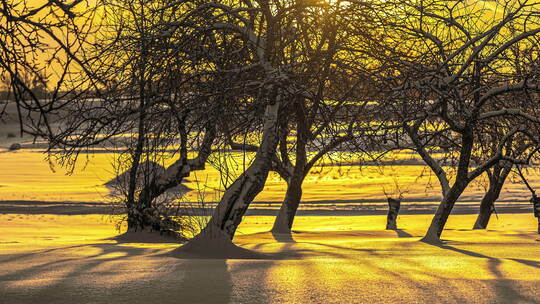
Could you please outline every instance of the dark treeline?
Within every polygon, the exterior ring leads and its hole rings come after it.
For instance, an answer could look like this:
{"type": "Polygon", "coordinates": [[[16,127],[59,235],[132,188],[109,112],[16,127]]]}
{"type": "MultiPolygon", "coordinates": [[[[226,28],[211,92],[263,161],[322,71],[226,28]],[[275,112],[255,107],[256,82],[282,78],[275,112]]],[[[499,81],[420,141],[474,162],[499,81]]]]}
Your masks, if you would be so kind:
{"type": "Polygon", "coordinates": [[[0,53],[2,73],[21,112],[40,112],[39,119],[24,120],[23,131],[48,140],[50,153],[56,155],[65,166],[74,166],[81,152],[100,145],[113,143],[124,148],[116,165],[119,172],[128,171],[128,178],[119,188],[129,230],[177,231],[185,227],[163,205],[163,195],[209,163],[219,168],[223,176],[223,194],[208,223],[191,243],[232,239],[249,205],[263,188],[270,171],[277,172],[288,186],[272,231],[289,234],[301,200],[303,180],[317,163],[355,158],[376,161],[398,150],[412,150],[423,160],[440,185],[442,199],[424,239],[428,242],[438,242],[456,201],[473,181],[487,175],[488,190],[479,206],[480,213],[474,228],[486,229],[497,198],[512,169],[532,166],[540,146],[539,80],[540,72],[539,48],[540,28],[537,3],[527,1],[499,0],[489,2],[432,0],[356,1],[231,0],[227,1],[102,0],[90,3],[75,1],[50,1],[42,7],[26,7],[22,4],[3,5],[0,35],[7,37],[0,53]],[[243,174],[228,175],[230,160],[224,151],[246,151],[243,174]],[[160,171],[149,164],[167,161],[173,164],[160,171]],[[41,85],[49,93],[37,95],[34,87],[41,85]],[[173,146],[173,155],[163,152],[173,146]]]}

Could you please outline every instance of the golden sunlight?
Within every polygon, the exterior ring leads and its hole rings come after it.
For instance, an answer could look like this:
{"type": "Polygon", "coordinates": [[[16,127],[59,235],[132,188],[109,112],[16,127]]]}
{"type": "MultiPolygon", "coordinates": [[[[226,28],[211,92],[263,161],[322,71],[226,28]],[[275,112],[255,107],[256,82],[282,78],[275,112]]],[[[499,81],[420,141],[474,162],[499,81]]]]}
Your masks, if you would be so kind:
{"type": "Polygon", "coordinates": [[[206,0],[10,0],[0,3],[0,303],[48,303],[456,303],[540,303],[540,166],[540,3],[536,0],[393,0],[206,0]]]}

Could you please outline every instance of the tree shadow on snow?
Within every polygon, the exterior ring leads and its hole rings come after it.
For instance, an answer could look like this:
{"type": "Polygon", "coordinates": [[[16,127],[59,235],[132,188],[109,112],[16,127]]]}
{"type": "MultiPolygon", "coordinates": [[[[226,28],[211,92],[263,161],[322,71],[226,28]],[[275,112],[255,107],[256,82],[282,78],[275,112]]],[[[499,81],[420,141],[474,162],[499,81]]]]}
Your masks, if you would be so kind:
{"type": "MultiPolygon", "coordinates": [[[[433,245],[433,246],[452,251],[472,257],[477,258],[487,259],[487,270],[497,279],[489,280],[494,282],[490,282],[498,300],[497,302],[504,303],[536,303],[536,300],[523,295],[520,291],[518,286],[514,280],[506,278],[505,274],[501,271],[500,267],[503,261],[502,259],[492,257],[476,252],[459,248],[446,244],[433,245]]],[[[539,268],[539,262],[519,259],[508,259],[525,265],[539,268]]]]}
{"type": "Polygon", "coordinates": [[[181,260],[161,257],[160,253],[165,249],[159,248],[141,248],[125,244],[95,243],[49,249],[0,260],[0,293],[5,303],[140,303],[229,303],[231,295],[232,284],[226,260],[181,260]]]}

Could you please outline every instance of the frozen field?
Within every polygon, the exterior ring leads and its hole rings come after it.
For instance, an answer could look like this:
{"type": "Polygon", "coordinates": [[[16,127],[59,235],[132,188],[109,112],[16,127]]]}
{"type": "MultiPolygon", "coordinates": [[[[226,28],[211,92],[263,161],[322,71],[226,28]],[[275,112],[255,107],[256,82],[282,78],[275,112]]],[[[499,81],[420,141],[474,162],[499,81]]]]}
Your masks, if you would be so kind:
{"type": "Polygon", "coordinates": [[[384,231],[385,216],[341,216],[297,217],[292,238],[267,233],[272,223],[272,217],[250,216],[241,225],[234,241],[240,246],[265,254],[267,258],[254,260],[234,260],[176,259],[167,254],[181,244],[170,243],[120,243],[109,239],[118,233],[107,218],[99,215],[74,216],[9,214],[0,216],[0,289],[3,303],[330,303],[540,303],[540,236],[535,233],[536,221],[530,214],[503,214],[493,220],[488,231],[470,231],[474,215],[452,215],[443,236],[446,241],[443,247],[428,245],[418,241],[432,217],[428,215],[406,215],[399,218],[399,231],[384,231]]]}

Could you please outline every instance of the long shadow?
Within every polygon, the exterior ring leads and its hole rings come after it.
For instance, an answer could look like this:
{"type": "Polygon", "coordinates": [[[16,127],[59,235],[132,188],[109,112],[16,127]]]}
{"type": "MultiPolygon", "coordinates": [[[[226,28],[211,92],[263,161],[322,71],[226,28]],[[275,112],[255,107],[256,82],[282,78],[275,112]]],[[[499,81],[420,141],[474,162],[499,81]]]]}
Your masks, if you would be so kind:
{"type": "Polygon", "coordinates": [[[164,235],[160,234],[156,232],[138,232],[134,233],[124,233],[107,239],[105,240],[110,240],[115,241],[119,244],[139,243],[158,244],[163,244],[167,243],[172,244],[182,244],[187,242],[187,239],[183,239],[183,238],[164,235]]]}
{"type": "MultiPolygon", "coordinates": [[[[493,260],[500,260],[500,259],[487,256],[483,254],[463,249],[461,249],[448,245],[440,245],[436,247],[439,247],[445,249],[451,250],[456,252],[475,257],[483,258],[493,260]]],[[[537,268],[540,268],[540,262],[528,260],[511,258],[508,258],[508,260],[511,260],[525,265],[530,266],[537,268]]]]}
{"type": "MultiPolygon", "coordinates": [[[[60,252],[69,249],[78,249],[86,247],[100,249],[100,252],[96,254],[81,256],[74,256],[62,259],[53,260],[48,262],[25,268],[19,271],[12,272],[5,275],[0,276],[0,281],[4,280],[8,277],[14,276],[18,277],[27,274],[32,274],[38,271],[46,269],[66,262],[90,260],[98,257],[99,261],[111,261],[137,255],[144,255],[150,253],[151,250],[143,248],[139,248],[126,246],[118,246],[114,244],[95,243],[97,244],[87,244],[55,248],[27,254],[20,258],[26,258],[30,259],[37,258],[41,258],[46,254],[54,253],[56,251],[60,252]],[[106,258],[100,258],[106,255],[116,253],[122,253],[116,257],[106,258]]],[[[0,260],[1,263],[18,261],[15,257],[10,259],[0,260]]]]}
{"type": "Polygon", "coordinates": [[[271,230],[271,234],[275,241],[279,243],[283,243],[282,247],[280,248],[279,252],[275,253],[271,255],[273,259],[279,260],[294,259],[302,259],[305,255],[303,249],[299,249],[293,250],[294,245],[298,242],[293,238],[293,232],[289,233],[277,233],[271,230]]]}
{"type": "MultiPolygon", "coordinates": [[[[232,261],[228,266],[228,270],[231,275],[235,291],[230,302],[229,303],[252,303],[261,304],[274,303],[278,302],[274,296],[276,291],[268,287],[268,280],[271,270],[276,264],[277,260],[253,260],[248,262],[244,261],[239,263],[232,261]]],[[[215,301],[214,303],[227,303],[215,301]]]]}
{"type": "Polygon", "coordinates": [[[409,238],[414,237],[414,236],[405,231],[401,229],[395,229],[396,232],[399,238],[409,238]]]}
{"type": "Polygon", "coordinates": [[[445,249],[453,251],[470,256],[475,257],[489,259],[494,259],[494,258],[487,256],[483,254],[467,250],[463,249],[461,249],[448,245],[443,244],[441,245],[433,245],[444,249],[445,249]]]}
{"type": "Polygon", "coordinates": [[[293,237],[292,232],[290,233],[277,233],[273,231],[271,231],[271,234],[273,237],[277,242],[290,243],[296,243],[296,241],[293,237]]]}
{"type": "MultiPolygon", "coordinates": [[[[506,278],[499,268],[502,262],[500,258],[495,258],[479,253],[454,247],[446,244],[434,245],[443,249],[449,250],[473,257],[487,259],[488,261],[488,270],[496,277],[494,289],[502,303],[513,303],[518,302],[533,303],[536,301],[521,294],[513,281],[506,278]]],[[[517,259],[510,259],[529,266],[531,266],[530,263],[517,259]]],[[[539,267],[536,265],[532,267],[539,267]]]]}
{"type": "MultiPolygon", "coordinates": [[[[262,299],[272,293],[260,280],[260,269],[266,274],[275,262],[265,260],[251,260],[238,263],[225,260],[171,259],[152,254],[161,250],[132,247],[125,244],[106,244],[100,243],[71,246],[47,250],[47,254],[59,250],[58,259],[48,261],[39,265],[28,267],[8,275],[0,276],[0,293],[4,296],[2,300],[8,303],[68,303],[72,302],[85,303],[135,303],[144,302],[175,303],[224,303],[235,302],[236,298],[244,293],[252,298],[238,298],[239,302],[265,303],[262,299]],[[115,268],[123,259],[137,256],[157,260],[161,266],[156,269],[143,269],[143,274],[152,273],[147,277],[134,276],[117,285],[112,278],[109,284],[108,277],[130,276],[140,272],[138,265],[119,271],[115,268]],[[20,280],[31,280],[59,270],[69,270],[67,274],[61,275],[60,280],[41,289],[30,289],[21,286],[13,292],[2,287],[5,282],[20,280]],[[67,256],[61,250],[87,247],[100,250],[96,253],[82,256],[76,252],[67,256]],[[90,279],[92,284],[96,278],[103,281],[103,287],[98,288],[82,284],[90,279]],[[71,261],[80,261],[83,263],[72,265],[71,261]],[[256,289],[256,294],[252,293],[249,288],[256,289]],[[262,298],[254,299],[258,294],[262,298]]],[[[523,296],[513,282],[507,279],[499,268],[502,260],[479,253],[446,245],[437,247],[473,257],[487,259],[487,268],[497,279],[491,283],[500,303],[508,303],[520,301],[533,303],[534,299],[523,296]]],[[[428,291],[429,285],[412,279],[396,269],[373,264],[371,267],[380,269],[409,287],[413,288],[420,296],[429,298],[434,291],[428,291]]],[[[323,243],[307,242],[325,247],[365,252],[383,257],[377,250],[356,248],[323,243]]],[[[351,260],[356,257],[342,255],[337,252],[321,250],[330,256],[351,260]]],[[[538,268],[538,262],[526,260],[508,259],[538,268]]],[[[289,249],[296,242],[291,234],[293,241],[283,242],[282,246],[289,249]]],[[[30,259],[45,254],[45,251],[25,255],[30,259]]],[[[446,279],[427,272],[420,272],[424,275],[437,278],[441,281],[446,279]]],[[[413,269],[415,264],[413,260],[403,259],[402,263],[410,263],[413,269]]],[[[133,259],[123,265],[124,267],[137,262],[133,259]]],[[[466,300],[466,295],[456,295],[459,299],[466,300]]],[[[361,263],[371,263],[367,259],[361,263]]]]}
{"type": "Polygon", "coordinates": [[[0,292],[5,303],[132,303],[155,302],[158,298],[160,303],[229,303],[232,291],[232,284],[226,260],[179,260],[161,257],[156,254],[164,249],[156,249],[132,247],[127,244],[96,243],[62,247],[31,253],[24,255],[25,261],[10,258],[0,262],[5,265],[8,260],[21,266],[25,263],[33,263],[29,266],[21,268],[13,264],[17,269],[0,276],[0,292]],[[141,257],[141,262],[137,263],[134,257],[141,257]],[[90,254],[83,254],[86,249],[90,254]]]}
{"type": "Polygon", "coordinates": [[[9,262],[20,260],[28,257],[32,257],[38,255],[40,255],[60,250],[75,248],[79,248],[87,246],[91,246],[93,244],[84,244],[82,245],[76,245],[57,248],[45,249],[41,250],[33,251],[29,253],[21,254],[6,254],[7,258],[0,258],[0,263],[4,263],[9,262]]]}
{"type": "Polygon", "coordinates": [[[372,253],[376,252],[376,250],[374,249],[370,249],[352,248],[344,246],[332,245],[323,243],[315,242],[310,242],[310,244],[314,244],[317,245],[322,246],[339,249],[351,251],[365,252],[372,253]]]}
{"type": "Polygon", "coordinates": [[[540,268],[540,262],[538,261],[529,260],[521,259],[510,258],[508,259],[525,265],[527,265],[536,268],[540,268]]]}
{"type": "Polygon", "coordinates": [[[178,281],[174,284],[168,284],[170,288],[158,287],[178,296],[175,301],[171,301],[166,303],[227,303],[231,302],[233,284],[231,275],[228,269],[227,260],[221,259],[216,260],[184,260],[182,264],[173,272],[178,275],[181,271],[183,279],[178,281]]]}
{"type": "MultiPolygon", "coordinates": [[[[70,278],[76,276],[102,264],[108,262],[113,262],[125,258],[129,256],[146,254],[148,250],[143,248],[136,248],[124,246],[117,246],[114,244],[106,244],[100,243],[98,244],[87,244],[50,249],[25,255],[25,258],[33,259],[34,258],[40,259],[45,254],[68,249],[77,249],[86,247],[100,249],[99,253],[90,255],[79,256],[75,254],[67,258],[53,260],[33,266],[28,267],[0,276],[0,282],[32,280],[39,278],[48,273],[54,273],[68,268],[78,261],[83,261],[83,263],[73,268],[54,283],[34,293],[32,291],[24,292],[24,297],[34,298],[38,302],[44,302],[43,297],[56,296],[53,294],[47,294],[47,289],[60,285],[64,282],[68,282],[70,278]],[[103,257],[107,255],[111,255],[114,257],[103,257]]],[[[61,257],[67,255],[64,253],[61,257]]]]}

